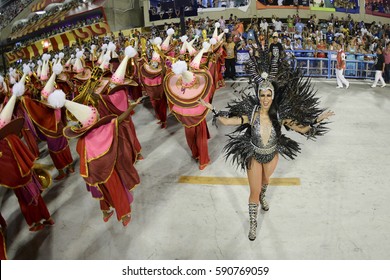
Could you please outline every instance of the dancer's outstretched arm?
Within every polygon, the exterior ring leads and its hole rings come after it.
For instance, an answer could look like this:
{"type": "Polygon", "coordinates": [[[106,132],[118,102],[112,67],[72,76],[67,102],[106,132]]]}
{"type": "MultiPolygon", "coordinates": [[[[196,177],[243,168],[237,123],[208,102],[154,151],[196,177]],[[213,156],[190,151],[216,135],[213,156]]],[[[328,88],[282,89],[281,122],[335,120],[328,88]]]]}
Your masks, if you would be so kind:
{"type": "Polygon", "coordinates": [[[297,123],[294,121],[290,119],[287,119],[282,121],[282,125],[285,125],[291,129],[302,134],[306,134],[307,133],[311,130],[313,126],[320,123],[324,120],[329,118],[330,117],[335,115],[335,113],[334,112],[329,110],[330,111],[327,111],[322,114],[317,118],[309,125],[305,126],[297,123]]]}
{"type": "MultiPolygon", "coordinates": [[[[250,122],[247,116],[237,117],[230,117],[218,116],[217,118],[222,125],[229,126],[235,126],[250,122]]],[[[201,100],[200,98],[199,103],[206,107],[212,111],[214,115],[218,115],[218,113],[214,107],[209,103],[205,101],[202,98],[201,100]]]]}

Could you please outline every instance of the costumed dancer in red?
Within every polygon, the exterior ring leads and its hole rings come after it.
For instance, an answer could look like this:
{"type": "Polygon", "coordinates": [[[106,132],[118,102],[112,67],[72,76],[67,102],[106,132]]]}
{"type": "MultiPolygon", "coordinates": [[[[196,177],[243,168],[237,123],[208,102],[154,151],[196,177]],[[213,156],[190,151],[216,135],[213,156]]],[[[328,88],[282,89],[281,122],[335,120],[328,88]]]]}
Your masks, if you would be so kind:
{"type": "Polygon", "coordinates": [[[57,90],[49,96],[49,104],[54,107],[59,108],[63,106],[80,122],[80,126],[69,126],[64,129],[64,135],[69,138],[79,138],[77,144],[77,151],[80,156],[80,174],[88,185],[94,187],[90,190],[94,198],[98,198],[100,202],[100,208],[103,213],[103,219],[106,223],[114,213],[111,208],[115,209],[118,221],[122,222],[123,226],[127,226],[131,219],[131,204],[133,200],[133,196],[131,190],[136,186],[131,186],[125,185],[121,178],[120,172],[126,172],[118,167],[118,162],[122,160],[123,155],[119,148],[118,127],[121,122],[126,119],[137,103],[131,104],[127,110],[120,116],[110,115],[104,117],[100,117],[96,108],[66,100],[63,91],[57,90]]]}
{"type": "MultiPolygon", "coordinates": [[[[16,116],[24,118],[24,125],[21,133],[27,145],[34,156],[37,157],[39,156],[38,139],[38,135],[33,124],[28,115],[24,107],[18,99],[15,105],[15,112],[16,116]]],[[[37,81],[40,83],[36,76],[31,71],[29,65],[23,65],[23,75],[19,83],[24,85],[28,76],[28,80],[29,79],[24,95],[32,96],[37,91],[36,87],[37,81]]]]}
{"type": "MultiPolygon", "coordinates": [[[[199,169],[202,170],[207,166],[210,161],[207,144],[209,136],[207,125],[205,118],[207,114],[208,110],[198,103],[197,99],[201,98],[209,101],[212,85],[212,78],[208,70],[198,69],[191,72],[187,70],[187,63],[183,61],[178,61],[172,65],[172,71],[165,76],[164,81],[164,86],[170,108],[172,113],[184,127],[187,143],[191,150],[193,159],[199,160],[199,169]]],[[[194,59],[192,65],[196,65],[199,67],[200,61],[204,51],[211,46],[205,42],[202,49],[194,59]]]]}
{"type": "Polygon", "coordinates": [[[59,173],[55,180],[60,180],[66,177],[66,173],[74,173],[73,159],[69,147],[68,140],[64,137],[62,132],[66,119],[64,113],[59,109],[54,109],[47,106],[47,99],[54,89],[54,83],[57,75],[61,73],[63,69],[62,65],[60,63],[53,65],[53,72],[41,93],[42,101],[35,100],[28,97],[23,97],[22,100],[23,105],[26,111],[33,123],[40,139],[47,142],[50,156],[55,166],[59,173]]]}
{"type": "MultiPolygon", "coordinates": [[[[140,68],[142,65],[144,60],[139,58],[138,51],[135,56],[128,59],[126,71],[126,77],[134,82],[134,85],[131,86],[129,93],[129,95],[132,100],[136,100],[141,97],[143,96],[143,90],[142,86],[140,68]]],[[[132,38],[130,42],[130,46],[133,47],[136,51],[138,48],[138,38],[132,38]]]]}
{"type": "Polygon", "coordinates": [[[42,229],[46,223],[48,225],[53,225],[54,221],[51,217],[46,205],[41,195],[41,186],[33,169],[34,162],[36,158],[18,136],[23,126],[24,120],[22,117],[11,121],[12,112],[14,108],[17,96],[21,96],[25,92],[24,84],[16,83],[13,87],[13,94],[11,98],[0,114],[0,167],[2,171],[7,170],[7,172],[0,172],[0,185],[13,190],[18,199],[21,211],[27,223],[30,227],[29,231],[37,231],[42,229]]]}
{"type": "MultiPolygon", "coordinates": [[[[158,123],[161,124],[161,128],[166,128],[167,114],[167,100],[164,91],[163,81],[165,73],[165,65],[162,61],[162,59],[158,52],[158,48],[160,48],[161,40],[162,38],[158,37],[153,40],[152,44],[155,49],[153,52],[151,61],[148,63],[143,63],[140,68],[141,78],[142,84],[147,94],[150,98],[151,103],[154,109],[156,118],[158,119],[158,123]]],[[[143,51],[144,53],[143,57],[146,61],[146,51],[143,51]]]]}
{"type": "MultiPolygon", "coordinates": [[[[133,58],[137,55],[137,51],[133,47],[129,46],[125,48],[125,55],[119,66],[109,82],[108,88],[102,91],[98,92],[99,96],[99,102],[96,107],[100,116],[114,115],[119,116],[129,109],[129,91],[137,85],[134,81],[125,77],[126,69],[129,60],[133,58]]],[[[119,149],[124,157],[121,160],[118,164],[122,164],[122,169],[127,170],[123,174],[122,181],[126,182],[126,185],[134,186],[140,184],[140,179],[134,165],[137,160],[143,159],[142,155],[140,154],[141,148],[136,132],[135,127],[130,113],[119,125],[119,149]]]]}
{"type": "Polygon", "coordinates": [[[218,35],[218,30],[219,26],[216,24],[212,39],[210,39],[212,53],[209,64],[209,70],[213,78],[213,82],[216,90],[220,88],[225,86],[225,82],[223,76],[225,64],[226,51],[222,46],[224,42],[223,36],[230,31],[226,28],[223,32],[218,35]],[[213,43],[214,39],[217,42],[213,43]]]}

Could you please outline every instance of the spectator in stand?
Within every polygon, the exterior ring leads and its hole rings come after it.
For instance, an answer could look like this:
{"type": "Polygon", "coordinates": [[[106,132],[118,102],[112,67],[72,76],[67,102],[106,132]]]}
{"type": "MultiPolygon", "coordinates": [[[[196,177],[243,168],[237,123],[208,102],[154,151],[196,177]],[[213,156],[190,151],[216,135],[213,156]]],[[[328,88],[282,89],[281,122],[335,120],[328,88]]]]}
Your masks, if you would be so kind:
{"type": "Polygon", "coordinates": [[[324,37],[324,35],[322,31],[320,26],[317,26],[317,30],[315,31],[314,40],[315,38],[315,43],[318,44],[324,37]]]}
{"type": "Polygon", "coordinates": [[[287,31],[290,33],[294,32],[294,22],[293,17],[292,19],[290,15],[289,14],[286,21],[287,23],[287,31]]]}
{"type": "Polygon", "coordinates": [[[264,18],[262,18],[260,25],[261,31],[262,29],[264,33],[267,34],[268,30],[268,24],[266,19],[264,18]]]}
{"type": "Polygon", "coordinates": [[[225,65],[226,70],[225,71],[225,80],[230,79],[236,80],[236,72],[235,68],[236,58],[237,57],[236,52],[237,52],[236,45],[233,41],[232,35],[230,34],[228,35],[227,36],[227,40],[223,45],[224,48],[226,52],[225,65]]]}
{"type": "Polygon", "coordinates": [[[240,19],[236,21],[236,26],[237,30],[240,34],[241,36],[244,32],[244,25],[242,21],[242,19],[241,21],[240,19]]]}
{"type": "Polygon", "coordinates": [[[314,21],[313,16],[310,16],[310,17],[307,23],[307,26],[310,32],[314,32],[315,30],[315,25],[314,21]]]}
{"type": "Polygon", "coordinates": [[[219,20],[221,30],[224,30],[225,28],[225,21],[222,15],[221,18],[219,20]]]}
{"type": "Polygon", "coordinates": [[[293,57],[293,52],[290,52],[294,50],[293,45],[291,43],[291,39],[288,37],[283,40],[283,47],[285,51],[286,55],[287,58],[289,59],[293,57]]]}
{"type": "Polygon", "coordinates": [[[332,43],[334,39],[334,35],[333,31],[331,27],[329,27],[327,32],[326,35],[326,41],[328,45],[332,44],[332,43]]]}
{"type": "Polygon", "coordinates": [[[381,81],[382,85],[381,87],[385,87],[386,85],[382,75],[384,73],[385,67],[385,61],[384,56],[382,52],[382,48],[380,47],[379,46],[376,50],[377,55],[376,59],[376,63],[374,67],[375,69],[375,79],[373,85],[370,87],[375,88],[377,85],[378,81],[381,81]]]}
{"type": "Polygon", "coordinates": [[[304,24],[302,23],[300,19],[297,20],[299,21],[295,24],[295,28],[296,32],[299,32],[297,33],[302,34],[304,28],[304,24]]]}
{"type": "Polygon", "coordinates": [[[314,57],[314,52],[316,48],[311,37],[308,37],[306,40],[304,48],[306,50],[311,51],[313,52],[310,52],[306,53],[306,56],[309,57],[314,57]]]}
{"type": "Polygon", "coordinates": [[[372,53],[374,53],[374,52],[378,47],[378,37],[374,37],[374,38],[371,42],[369,47],[369,51],[372,53]]]}
{"type": "Polygon", "coordinates": [[[238,27],[236,24],[233,28],[233,31],[231,33],[232,38],[235,44],[236,44],[242,40],[241,35],[242,34],[238,31],[238,27]]]}
{"type": "Polygon", "coordinates": [[[275,31],[272,36],[272,42],[269,47],[269,55],[271,63],[271,68],[269,73],[270,77],[274,77],[277,75],[279,62],[284,56],[285,55],[282,44],[277,40],[279,40],[277,31],[276,33],[275,31]]]}
{"type": "Polygon", "coordinates": [[[273,23],[274,25],[274,31],[278,32],[278,33],[282,32],[282,26],[283,24],[279,18],[276,18],[273,23]]]}
{"type": "Polygon", "coordinates": [[[257,29],[257,25],[252,21],[253,22],[249,23],[246,29],[246,38],[247,40],[252,39],[250,40],[255,40],[255,32],[259,31],[257,29]]]}
{"type": "Polygon", "coordinates": [[[250,55],[252,56],[259,57],[258,48],[257,44],[253,42],[253,39],[248,39],[248,42],[246,46],[246,50],[248,50],[250,55]]]}
{"type": "Polygon", "coordinates": [[[358,50],[357,53],[362,54],[367,54],[367,51],[365,49],[363,44],[359,44],[358,50]]]}

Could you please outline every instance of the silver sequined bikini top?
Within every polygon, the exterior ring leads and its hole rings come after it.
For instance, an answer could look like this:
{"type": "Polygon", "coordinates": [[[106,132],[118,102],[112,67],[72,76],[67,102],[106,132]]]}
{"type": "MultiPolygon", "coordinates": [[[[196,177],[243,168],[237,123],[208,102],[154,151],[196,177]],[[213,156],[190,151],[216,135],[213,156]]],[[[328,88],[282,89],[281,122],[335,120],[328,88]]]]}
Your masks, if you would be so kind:
{"type": "Polygon", "coordinates": [[[251,141],[256,153],[265,155],[266,154],[270,154],[275,152],[277,145],[277,136],[274,128],[272,124],[270,136],[268,143],[264,144],[261,136],[260,129],[261,124],[260,123],[260,115],[258,114],[253,113],[252,115],[251,122],[251,141]]]}

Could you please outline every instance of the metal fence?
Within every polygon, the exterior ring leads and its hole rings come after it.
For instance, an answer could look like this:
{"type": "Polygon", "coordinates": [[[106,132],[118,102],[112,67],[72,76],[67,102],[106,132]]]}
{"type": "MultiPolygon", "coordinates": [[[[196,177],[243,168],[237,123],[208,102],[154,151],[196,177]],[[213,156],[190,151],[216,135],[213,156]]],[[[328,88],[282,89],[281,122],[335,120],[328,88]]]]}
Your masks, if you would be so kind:
{"type": "MultiPolygon", "coordinates": [[[[336,61],[336,51],[323,51],[301,50],[286,50],[286,57],[292,67],[301,69],[305,76],[330,78],[334,78],[336,75],[335,71],[336,61]]],[[[346,68],[344,74],[346,78],[365,79],[374,79],[375,75],[374,65],[375,63],[375,55],[367,54],[360,54],[346,53],[346,68]]],[[[238,76],[247,76],[244,65],[249,58],[249,51],[239,51],[237,57],[236,71],[238,76]]]]}

